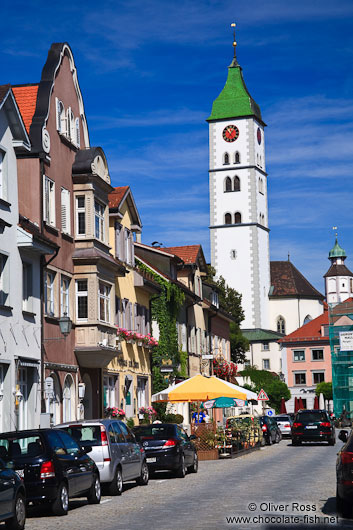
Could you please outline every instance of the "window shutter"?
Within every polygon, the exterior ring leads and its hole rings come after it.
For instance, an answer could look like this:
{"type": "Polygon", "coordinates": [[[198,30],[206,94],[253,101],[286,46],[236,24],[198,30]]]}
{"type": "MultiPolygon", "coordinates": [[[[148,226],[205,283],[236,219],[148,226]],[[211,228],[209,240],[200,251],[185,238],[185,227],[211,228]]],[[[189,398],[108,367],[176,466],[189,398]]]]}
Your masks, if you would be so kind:
{"type": "Polygon", "coordinates": [[[130,330],[134,330],[135,329],[134,316],[134,312],[133,305],[130,301],[130,327],[131,325],[130,330]]]}
{"type": "Polygon", "coordinates": [[[147,334],[151,332],[150,317],[150,310],[147,308],[145,308],[145,330],[147,334]]]}
{"type": "Polygon", "coordinates": [[[57,97],[56,99],[56,127],[58,132],[61,132],[61,104],[60,99],[59,101],[57,97]]]}
{"type": "Polygon", "coordinates": [[[139,308],[138,304],[134,304],[134,310],[135,324],[134,329],[140,333],[141,333],[141,329],[139,315],[139,308]]]}
{"type": "Polygon", "coordinates": [[[80,125],[79,118],[76,118],[75,123],[76,142],[77,147],[80,147],[80,125]]]}
{"type": "Polygon", "coordinates": [[[120,327],[120,298],[116,296],[115,299],[115,324],[120,327]]]}
{"type": "Polygon", "coordinates": [[[62,189],[61,192],[61,224],[62,232],[66,233],[68,232],[67,227],[67,216],[66,191],[68,190],[62,189]]]}
{"type": "Polygon", "coordinates": [[[45,221],[48,222],[49,220],[49,210],[48,212],[49,206],[49,184],[48,180],[46,176],[43,176],[43,216],[45,221]]]}
{"type": "Polygon", "coordinates": [[[70,205],[70,192],[62,187],[61,194],[61,224],[62,232],[69,234],[71,233],[70,226],[71,226],[70,205]]]}
{"type": "Polygon", "coordinates": [[[120,241],[121,233],[121,225],[118,223],[116,223],[115,228],[115,256],[119,259],[121,259],[121,245],[120,241]]]}

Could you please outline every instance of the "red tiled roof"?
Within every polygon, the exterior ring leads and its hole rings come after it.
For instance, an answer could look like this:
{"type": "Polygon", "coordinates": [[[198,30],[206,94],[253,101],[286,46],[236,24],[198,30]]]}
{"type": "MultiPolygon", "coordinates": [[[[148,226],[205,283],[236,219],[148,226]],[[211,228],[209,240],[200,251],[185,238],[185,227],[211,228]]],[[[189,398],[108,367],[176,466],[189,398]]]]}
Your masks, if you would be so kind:
{"type": "Polygon", "coordinates": [[[120,187],[115,187],[113,191],[109,194],[109,208],[119,208],[121,202],[126,193],[129,188],[129,186],[124,186],[120,187]]]}
{"type": "Polygon", "coordinates": [[[313,287],[310,283],[290,261],[270,261],[271,288],[270,296],[279,297],[295,296],[323,300],[324,298],[322,294],[313,287]]]}
{"type": "Polygon", "coordinates": [[[316,318],[310,321],[293,332],[285,337],[277,341],[283,343],[292,342],[311,341],[324,340],[328,341],[330,337],[321,335],[321,327],[329,325],[329,316],[328,311],[324,311],[324,313],[316,318]]]}
{"type": "Polygon", "coordinates": [[[185,264],[195,264],[200,250],[202,245],[187,245],[189,246],[166,247],[160,250],[165,250],[174,254],[183,260],[185,264]]]}
{"type": "Polygon", "coordinates": [[[12,86],[12,88],[16,101],[21,113],[24,124],[28,134],[31,125],[36,106],[38,87],[38,85],[29,85],[27,86],[12,86]]]}

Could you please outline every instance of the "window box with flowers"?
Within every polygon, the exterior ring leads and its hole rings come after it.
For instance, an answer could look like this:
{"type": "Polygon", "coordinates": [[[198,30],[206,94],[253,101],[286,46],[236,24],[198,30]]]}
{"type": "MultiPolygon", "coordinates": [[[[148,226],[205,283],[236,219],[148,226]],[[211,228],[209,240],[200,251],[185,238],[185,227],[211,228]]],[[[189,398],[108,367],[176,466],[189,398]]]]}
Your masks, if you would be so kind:
{"type": "Polygon", "coordinates": [[[158,341],[153,337],[152,337],[150,333],[146,335],[136,332],[128,330],[124,328],[117,327],[117,336],[120,341],[125,341],[130,344],[137,343],[138,346],[150,348],[158,346],[158,341]]]}
{"type": "Polygon", "coordinates": [[[104,417],[107,418],[111,418],[118,419],[122,420],[125,419],[125,414],[124,410],[120,409],[116,407],[108,407],[104,409],[104,417]]]}
{"type": "Polygon", "coordinates": [[[237,367],[233,362],[229,362],[225,360],[220,360],[214,359],[213,362],[213,373],[218,377],[226,380],[237,375],[237,367]]]}

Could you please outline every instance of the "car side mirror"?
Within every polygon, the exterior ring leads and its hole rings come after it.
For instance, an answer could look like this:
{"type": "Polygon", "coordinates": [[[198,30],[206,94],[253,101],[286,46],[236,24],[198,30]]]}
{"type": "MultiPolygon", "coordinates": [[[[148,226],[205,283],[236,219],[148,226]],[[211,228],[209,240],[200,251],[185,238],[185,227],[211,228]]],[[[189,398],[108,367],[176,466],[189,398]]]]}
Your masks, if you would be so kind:
{"type": "Polygon", "coordinates": [[[83,453],[87,454],[88,453],[92,451],[92,446],[87,446],[89,445],[85,446],[84,446],[81,448],[83,453]]]}
{"type": "Polygon", "coordinates": [[[341,441],[346,442],[348,438],[348,431],[344,430],[341,430],[339,433],[338,437],[341,441]]]}
{"type": "Polygon", "coordinates": [[[192,440],[196,440],[197,438],[197,436],[193,434],[192,436],[191,434],[189,438],[192,442],[192,440]]]}

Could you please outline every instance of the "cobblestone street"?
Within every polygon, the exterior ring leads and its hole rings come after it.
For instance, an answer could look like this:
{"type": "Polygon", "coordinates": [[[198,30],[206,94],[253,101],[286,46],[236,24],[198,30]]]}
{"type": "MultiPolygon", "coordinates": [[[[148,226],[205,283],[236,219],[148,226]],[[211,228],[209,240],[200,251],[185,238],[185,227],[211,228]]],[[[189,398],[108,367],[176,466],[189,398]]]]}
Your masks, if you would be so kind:
{"type": "Polygon", "coordinates": [[[332,447],[325,445],[305,445],[292,448],[291,441],[283,440],[280,444],[267,447],[248,455],[232,460],[201,462],[198,474],[187,475],[185,479],[172,478],[169,474],[162,473],[151,479],[148,487],[139,487],[134,484],[127,484],[121,497],[104,496],[100,506],[87,505],[85,500],[71,500],[69,514],[65,517],[54,517],[42,510],[34,509],[30,511],[26,526],[26,530],[58,529],[62,530],[97,529],[122,529],[129,530],[151,528],[157,530],[238,528],[284,528],[288,529],[317,528],[332,528],[353,528],[353,522],[345,520],[337,523],[335,507],[335,464],[336,454],[341,442],[332,447]],[[232,516],[254,517],[247,522],[226,522],[232,516]]]}

